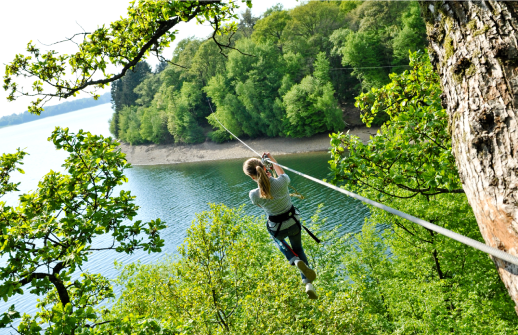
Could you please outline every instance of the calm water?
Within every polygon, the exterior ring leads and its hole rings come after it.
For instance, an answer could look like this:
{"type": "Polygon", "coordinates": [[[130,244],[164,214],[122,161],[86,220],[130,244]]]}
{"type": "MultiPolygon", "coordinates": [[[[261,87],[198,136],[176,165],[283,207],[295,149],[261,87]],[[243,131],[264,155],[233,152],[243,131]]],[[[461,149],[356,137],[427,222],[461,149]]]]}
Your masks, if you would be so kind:
{"type": "MultiPolygon", "coordinates": [[[[255,183],[241,172],[243,159],[235,160],[152,166],[136,166],[126,171],[129,181],[124,187],[136,196],[136,202],[141,208],[136,219],[147,220],[161,218],[169,226],[161,233],[166,243],[162,254],[150,254],[139,252],[132,255],[118,254],[114,252],[103,252],[92,255],[85,269],[112,278],[118,276],[113,264],[116,259],[125,264],[139,260],[143,262],[151,262],[160,258],[167,253],[174,253],[183,240],[186,231],[197,213],[208,209],[208,203],[222,203],[230,207],[237,207],[244,204],[246,212],[256,215],[263,215],[262,210],[251,204],[248,198],[249,190],[256,187],[255,183]]],[[[108,121],[112,114],[110,103],[70,113],[47,118],[25,124],[0,129],[0,153],[13,152],[19,147],[30,153],[24,160],[25,175],[15,174],[12,179],[22,182],[19,188],[23,192],[35,189],[39,180],[50,170],[61,170],[61,164],[66,156],[64,152],[55,150],[52,144],[47,140],[55,126],[69,127],[72,132],[81,129],[97,134],[109,136],[108,121]]],[[[295,206],[299,208],[307,221],[321,202],[325,205],[320,217],[327,217],[329,226],[342,225],[343,232],[355,232],[359,230],[368,211],[361,203],[296,175],[288,173],[292,180],[292,185],[305,196],[305,200],[294,199],[295,206]]],[[[328,153],[312,153],[282,156],[276,157],[280,163],[317,178],[325,178],[328,172],[328,153]]],[[[12,304],[16,302],[17,310],[30,313],[34,312],[34,297],[28,295],[11,300],[6,304],[0,305],[0,313],[12,304]]],[[[1,199],[15,205],[17,199],[16,194],[11,194],[1,199]]],[[[104,242],[102,238],[98,242],[104,242]]]]}

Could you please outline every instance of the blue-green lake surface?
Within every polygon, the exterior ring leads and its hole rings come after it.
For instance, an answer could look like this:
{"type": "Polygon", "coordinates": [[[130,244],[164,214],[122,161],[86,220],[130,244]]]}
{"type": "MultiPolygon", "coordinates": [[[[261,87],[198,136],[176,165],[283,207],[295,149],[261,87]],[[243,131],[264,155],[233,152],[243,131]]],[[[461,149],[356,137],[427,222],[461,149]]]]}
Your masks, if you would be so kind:
{"type": "MultiPolygon", "coordinates": [[[[148,263],[159,259],[168,254],[174,254],[184,238],[187,229],[195,218],[195,214],[209,209],[208,203],[222,203],[229,207],[238,207],[243,205],[246,213],[258,216],[263,215],[263,211],[250,203],[248,192],[257,185],[242,172],[243,159],[234,160],[186,163],[172,165],[136,166],[126,171],[129,182],[122,187],[136,195],[136,203],[141,207],[137,219],[149,221],[158,218],[166,222],[168,227],[160,234],[166,243],[162,253],[154,254],[139,252],[129,255],[109,251],[99,252],[91,256],[84,270],[100,274],[113,279],[119,274],[114,267],[115,260],[125,264],[137,261],[148,263]]],[[[18,146],[31,154],[24,161],[25,175],[15,174],[12,179],[21,182],[20,191],[27,192],[36,188],[39,180],[51,170],[61,170],[61,165],[66,157],[66,152],[55,150],[53,145],[47,140],[55,126],[69,127],[71,131],[75,132],[80,129],[109,137],[108,122],[112,112],[110,103],[74,112],[51,117],[28,123],[0,129],[0,153],[14,152],[18,146]]],[[[320,203],[325,204],[321,214],[321,218],[327,217],[327,226],[332,227],[340,224],[343,232],[358,232],[369,210],[358,201],[288,172],[293,185],[306,199],[302,200],[294,198],[294,204],[301,212],[304,220],[309,221],[320,203]]],[[[316,153],[276,156],[279,163],[320,179],[326,178],[329,171],[328,165],[329,153],[316,153]]],[[[16,304],[17,310],[28,313],[35,312],[33,295],[25,294],[0,305],[0,313],[4,312],[11,304],[16,304]]],[[[17,193],[4,196],[1,200],[13,205],[17,203],[17,193]]],[[[107,236],[97,239],[96,244],[111,241],[107,236]]]]}

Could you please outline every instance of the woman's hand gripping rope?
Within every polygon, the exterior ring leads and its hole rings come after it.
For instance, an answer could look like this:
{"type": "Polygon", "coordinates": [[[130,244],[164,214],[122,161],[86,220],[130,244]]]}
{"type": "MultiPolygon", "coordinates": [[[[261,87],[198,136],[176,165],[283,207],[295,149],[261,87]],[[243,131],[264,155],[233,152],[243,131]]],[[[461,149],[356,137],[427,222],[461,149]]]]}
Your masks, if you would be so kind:
{"type": "MultiPolygon", "coordinates": [[[[284,170],[280,167],[278,165],[274,165],[272,162],[277,162],[269,152],[264,152],[261,158],[262,162],[272,175],[273,177],[273,173],[274,169],[277,174],[277,176],[284,173],[284,170]],[[280,174],[277,170],[278,168],[281,172],[280,174]]],[[[298,198],[302,200],[306,198],[296,190],[293,186],[289,185],[288,185],[294,192],[289,194],[290,196],[298,198]]]]}

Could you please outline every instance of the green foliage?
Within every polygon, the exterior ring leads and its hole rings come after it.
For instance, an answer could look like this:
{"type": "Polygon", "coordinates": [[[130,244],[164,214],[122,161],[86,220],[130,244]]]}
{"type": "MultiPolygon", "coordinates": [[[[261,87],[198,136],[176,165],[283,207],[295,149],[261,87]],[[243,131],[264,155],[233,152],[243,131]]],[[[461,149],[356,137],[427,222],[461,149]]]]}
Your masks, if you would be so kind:
{"type": "Polygon", "coordinates": [[[140,131],[140,126],[141,124],[139,115],[137,113],[137,109],[136,105],[131,107],[125,107],[120,111],[118,119],[119,125],[119,130],[118,132],[120,140],[127,142],[131,144],[139,144],[144,143],[140,131]]]}
{"type": "Polygon", "coordinates": [[[234,13],[238,3],[155,1],[132,2],[127,16],[84,37],[78,52],[72,55],[60,55],[53,51],[44,53],[30,43],[27,50],[30,56],[19,55],[8,65],[3,88],[10,92],[9,99],[32,94],[40,96],[31,107],[30,112],[39,113],[42,103],[55,96],[65,98],[76,95],[83,90],[94,90],[113,82],[112,91],[115,112],[110,122],[110,131],[121,140],[132,144],[177,142],[194,143],[205,140],[204,128],[209,124],[221,131],[218,123],[206,118],[210,113],[205,102],[208,95],[214,101],[218,120],[237,133],[251,136],[303,136],[342,127],[342,120],[330,126],[331,118],[320,110],[316,129],[309,130],[293,115],[308,113],[315,116],[315,111],[293,112],[302,106],[315,106],[317,96],[322,100],[322,108],[338,110],[330,104],[349,102],[358,92],[380,87],[387,83],[391,65],[406,65],[406,52],[424,48],[425,27],[419,15],[419,8],[415,2],[310,1],[287,11],[279,4],[269,9],[260,19],[252,16],[251,11],[244,12],[240,20],[224,25],[226,21],[239,19],[234,13]],[[175,38],[177,22],[195,19],[199,22],[210,22],[217,30],[213,40],[204,41],[193,38],[180,41],[171,58],[171,65],[167,66],[161,53],[175,38]],[[314,72],[317,57],[324,54],[332,69],[322,81],[328,83],[304,104],[299,96],[312,86],[306,78],[314,72]],[[25,75],[35,78],[32,93],[20,90],[14,78],[25,75]],[[160,67],[154,74],[144,60],[151,52],[162,58],[160,67]],[[182,91],[184,83],[191,83],[203,93],[186,97],[182,91]],[[122,73],[108,73],[108,64],[122,66],[122,73]],[[285,103],[288,99],[296,101],[299,107],[292,106],[289,114],[285,103]],[[42,82],[50,83],[51,92],[44,89],[42,82]],[[353,67],[353,71],[338,69],[343,66],[353,67]],[[74,73],[76,77],[68,80],[67,73],[74,73]],[[224,49],[230,50],[227,61],[224,49]],[[135,106],[139,108],[128,110],[123,108],[135,106]],[[368,69],[381,66],[385,69],[368,69]]]}
{"type": "Polygon", "coordinates": [[[177,67],[169,66],[162,70],[159,74],[149,75],[134,89],[137,98],[134,105],[139,105],[136,108],[119,113],[118,124],[120,130],[119,139],[132,144],[137,144],[149,142],[160,143],[174,142],[181,143],[198,143],[206,140],[202,127],[207,124],[206,117],[210,111],[206,101],[206,97],[201,90],[201,84],[210,78],[223,63],[217,61],[217,56],[213,64],[208,64],[204,58],[213,50],[214,45],[210,42],[203,42],[190,38],[180,42],[173,56],[173,61],[182,66],[190,66],[189,71],[185,71],[177,67]]]}
{"type": "Polygon", "coordinates": [[[23,174],[25,172],[18,166],[23,164],[22,160],[27,154],[26,152],[22,151],[18,148],[17,152],[13,154],[3,154],[0,157],[0,197],[10,192],[18,191],[18,185],[21,183],[14,183],[10,182],[10,177],[12,172],[16,171],[23,174]]]}
{"type": "Polygon", "coordinates": [[[284,95],[283,100],[286,110],[285,132],[287,136],[299,137],[310,136],[323,131],[337,131],[341,129],[345,126],[341,116],[342,112],[337,106],[337,102],[334,96],[334,90],[329,79],[329,62],[323,53],[318,53],[314,66],[315,70],[312,76],[308,76],[303,79],[300,84],[293,85],[289,91],[284,95]]]}
{"type": "Polygon", "coordinates": [[[353,0],[349,1],[344,1],[340,3],[340,10],[343,12],[341,13],[347,14],[362,4],[362,1],[356,1],[353,0]]]}
{"type": "Polygon", "coordinates": [[[167,127],[167,115],[163,112],[159,110],[154,106],[150,106],[149,108],[141,108],[140,127],[140,134],[142,139],[148,141],[156,143],[156,144],[168,142],[170,138],[167,127]]]}
{"type": "MultiPolygon", "coordinates": [[[[136,320],[146,320],[152,318],[163,324],[164,328],[183,334],[254,334],[265,333],[272,334],[343,333],[349,330],[369,328],[364,316],[355,309],[356,303],[346,292],[332,292],[329,287],[336,287],[338,275],[332,265],[328,265],[323,261],[334,259],[313,246],[306,249],[312,259],[320,260],[322,277],[327,283],[320,285],[322,300],[317,302],[306,299],[297,270],[289,265],[272,243],[262,220],[244,216],[242,211],[229,209],[222,205],[211,205],[211,211],[198,214],[187,234],[184,244],[179,248],[179,257],[150,265],[136,264],[125,266],[117,283],[123,286],[122,295],[113,309],[113,318],[130,315],[136,320]]],[[[310,245],[309,240],[304,236],[306,245],[310,245]]]]}
{"type": "MultiPolygon", "coordinates": [[[[210,211],[197,215],[177,256],[152,264],[132,264],[124,267],[117,281],[123,292],[107,318],[132,320],[135,325],[153,321],[161,331],[185,334],[439,334],[453,332],[461,334],[509,334],[517,331],[513,305],[487,255],[473,249],[459,248],[458,243],[397,219],[373,208],[372,215],[360,234],[339,236],[336,229],[323,230],[318,211],[312,219],[313,226],[328,243],[318,246],[304,233],[303,237],[306,254],[319,275],[315,283],[320,299],[315,302],[306,298],[296,269],[291,267],[274,245],[264,226],[264,219],[245,216],[241,210],[228,209],[223,205],[211,205],[210,211]],[[399,239],[405,228],[422,240],[399,239]],[[378,226],[393,226],[381,233],[378,226]]],[[[424,197],[393,201],[392,206],[405,206],[411,214],[420,216],[479,240],[476,222],[464,195],[446,195],[428,202],[424,197]]],[[[111,322],[100,329],[107,332],[115,325],[111,322]]]]}
{"type": "MultiPolygon", "coordinates": [[[[339,105],[350,101],[363,89],[378,88],[389,82],[390,65],[407,65],[407,50],[417,50],[424,46],[425,27],[419,15],[419,8],[416,3],[388,3],[312,1],[285,11],[280,4],[270,8],[259,20],[246,10],[238,23],[235,34],[227,29],[214,38],[222,45],[228,45],[230,49],[224,50],[212,40],[203,41],[193,37],[180,41],[172,56],[171,63],[156,74],[147,76],[132,92],[137,95],[134,105],[139,106],[132,115],[126,112],[126,120],[121,120],[117,112],[112,119],[112,129],[121,129],[120,139],[133,144],[152,142],[161,143],[172,141],[179,143],[196,143],[208,138],[219,143],[230,139],[216,119],[238,136],[261,137],[288,136],[303,137],[330,130],[340,131],[344,126],[339,105]],[[216,114],[211,117],[206,98],[214,104],[216,114]],[[187,94],[194,86],[199,94],[187,94]],[[345,65],[354,69],[339,69],[345,65]],[[208,124],[214,128],[212,132],[207,129],[208,124]],[[381,66],[385,68],[364,69],[381,66]]],[[[380,113],[375,120],[375,124],[384,123],[387,114],[380,113]]]]}
{"type": "MultiPolygon", "coordinates": [[[[282,68],[278,66],[278,62],[283,62],[279,52],[272,44],[257,44],[249,39],[243,39],[236,42],[236,47],[244,53],[253,54],[254,57],[244,55],[237,51],[230,52],[228,61],[226,65],[227,69],[226,76],[217,76],[215,80],[211,80],[205,90],[216,106],[216,116],[230,131],[236,130],[236,135],[243,133],[252,137],[264,135],[273,136],[279,136],[282,128],[280,121],[282,115],[276,115],[277,109],[274,108],[275,99],[284,74],[282,68]]],[[[219,124],[209,120],[213,126],[220,128],[219,124]]]]}
{"type": "MultiPolygon", "coordinates": [[[[112,127],[121,129],[120,139],[135,144],[151,141],[163,143],[166,136],[156,130],[164,128],[154,126],[152,120],[164,120],[169,134],[173,136],[175,142],[194,143],[205,139],[202,129],[207,123],[205,119],[210,111],[206,103],[207,95],[211,98],[215,106],[217,116],[208,118],[208,122],[217,130],[206,135],[217,142],[228,140],[228,136],[221,133],[221,128],[215,117],[238,136],[244,134],[252,137],[263,136],[278,136],[287,134],[284,128],[286,112],[282,97],[297,82],[311,72],[311,67],[302,65],[309,60],[313,64],[313,59],[305,60],[302,55],[291,51],[283,53],[282,45],[285,41],[282,32],[291,18],[287,11],[283,11],[281,6],[276,6],[260,21],[251,16],[251,12],[246,12],[238,25],[237,42],[230,41],[230,35],[223,35],[216,37],[221,43],[228,43],[239,50],[229,52],[227,61],[220,53],[217,46],[211,41],[202,42],[191,38],[180,42],[173,53],[172,62],[182,67],[169,66],[160,73],[160,80],[151,80],[149,76],[134,92],[141,96],[135,102],[146,109],[139,109],[125,115],[122,120],[118,115],[112,118],[112,127]],[[202,89],[203,94],[185,96],[183,86],[188,82],[202,89]],[[161,118],[151,116],[150,107],[154,107],[153,115],[167,115],[161,118]],[[253,32],[253,42],[245,38],[253,32]]],[[[329,7],[328,4],[309,5],[321,14],[315,22],[325,20],[331,15],[336,22],[344,23],[342,19],[337,21],[338,14],[332,11],[336,6],[329,7]]],[[[300,25],[304,24],[302,14],[295,13],[300,25]]],[[[332,87],[324,91],[335,95],[332,87]]],[[[326,28],[325,35],[332,29],[325,24],[326,28]]],[[[312,133],[326,130],[324,126],[312,133]]],[[[321,29],[313,30],[322,35],[321,29]]],[[[342,121],[338,120],[337,125],[343,125],[342,121]]],[[[289,42],[293,34],[286,37],[289,42]]]]}
{"type": "Polygon", "coordinates": [[[407,64],[408,52],[414,52],[420,49],[423,50],[427,44],[425,32],[427,30],[424,22],[420,16],[420,9],[418,3],[412,3],[409,7],[407,11],[403,13],[401,19],[403,27],[398,33],[398,35],[394,38],[392,47],[394,55],[393,64],[407,64]]]}
{"type": "MultiPolygon", "coordinates": [[[[363,312],[371,316],[374,334],[442,334],[454,332],[461,334],[508,334],[518,331],[513,311],[514,307],[490,259],[482,252],[462,246],[457,242],[374,207],[370,207],[371,213],[360,235],[353,239],[343,254],[343,268],[349,280],[348,287],[363,303],[363,312]]],[[[385,112],[390,118],[367,144],[347,134],[333,134],[332,139],[332,157],[331,166],[334,183],[345,183],[344,187],[357,190],[368,198],[377,198],[391,207],[482,242],[473,212],[462,190],[451,152],[451,139],[448,132],[446,112],[441,107],[440,96],[441,92],[438,75],[433,72],[427,54],[416,52],[409,55],[412,70],[390,75],[391,83],[362,94],[357,99],[357,106],[362,109],[364,122],[369,125],[378,113],[385,112]]]]}
{"type": "MultiPolygon", "coordinates": [[[[148,75],[151,74],[151,68],[147,62],[143,61],[137,64],[132,70],[128,71],[127,75],[113,83],[111,89],[112,101],[113,109],[117,112],[121,110],[125,107],[134,106],[140,95],[135,90],[136,87],[145,80],[148,75]]],[[[150,86],[149,84],[145,86],[150,86]]]]}
{"type": "Polygon", "coordinates": [[[287,24],[291,19],[291,17],[287,11],[275,11],[261,20],[260,19],[254,27],[253,33],[251,37],[255,42],[260,43],[270,42],[277,46],[282,53],[282,47],[284,43],[283,36],[283,32],[287,24]]]}
{"type": "MultiPolygon", "coordinates": [[[[371,217],[343,257],[346,274],[350,279],[350,288],[359,294],[366,303],[364,312],[372,315],[379,329],[376,333],[399,334],[443,334],[453,332],[461,334],[509,334],[518,331],[515,320],[514,307],[505,287],[501,282],[492,262],[486,254],[472,248],[466,248],[459,243],[376,208],[371,207],[371,217]],[[379,227],[390,227],[382,233],[379,227]]],[[[483,242],[475,218],[465,196],[461,194],[446,194],[428,199],[423,196],[407,199],[391,198],[390,206],[483,242]]],[[[368,191],[367,196],[374,194],[368,191]]]]}
{"type": "Polygon", "coordinates": [[[120,137],[118,125],[121,123],[120,116],[122,108],[134,106],[140,95],[134,90],[139,84],[145,80],[146,76],[151,73],[151,69],[147,62],[143,61],[137,64],[126,76],[113,82],[111,89],[112,102],[112,106],[114,113],[110,122],[110,132],[116,137],[120,137]]]}
{"type": "Polygon", "coordinates": [[[253,18],[252,13],[250,8],[246,8],[244,13],[241,14],[241,18],[237,26],[238,28],[238,34],[246,38],[250,37],[253,31],[253,29],[256,23],[259,18],[258,17],[254,17],[253,18]]]}
{"type": "Polygon", "coordinates": [[[363,112],[363,120],[368,126],[379,112],[385,112],[390,118],[367,144],[363,144],[359,138],[345,134],[334,134],[331,139],[332,151],[331,167],[334,182],[339,183],[355,184],[361,187],[370,187],[385,195],[392,196],[412,197],[421,194],[428,196],[441,193],[463,192],[451,150],[451,140],[448,130],[448,122],[446,112],[442,107],[440,98],[441,90],[438,75],[433,71],[427,53],[417,52],[410,55],[410,63],[413,68],[399,75],[391,74],[391,83],[379,89],[374,89],[357,97],[357,105],[363,112]],[[389,191],[391,185],[404,191],[396,194],[389,191]]]}
{"type": "MultiPolygon", "coordinates": [[[[80,279],[71,282],[71,275],[81,269],[91,253],[100,250],[111,250],[128,253],[141,249],[150,252],[160,251],[164,243],[158,232],[166,226],[159,220],[147,222],[138,221],[130,222],[137,213],[138,209],[130,192],[122,190],[116,195],[114,190],[127,180],[122,171],[130,165],[124,160],[124,156],[117,147],[119,143],[111,139],[81,131],[74,135],[66,129],[56,128],[49,139],[58,148],[68,152],[69,156],[63,165],[65,173],[51,171],[40,181],[36,190],[19,196],[19,204],[13,207],[0,202],[1,256],[5,264],[0,268],[0,297],[7,301],[17,294],[23,294],[24,290],[45,297],[38,304],[39,311],[34,315],[24,314],[17,330],[24,334],[39,334],[43,327],[48,334],[71,334],[88,333],[88,325],[98,322],[102,311],[94,309],[105,299],[114,296],[108,279],[98,275],[83,273],[80,279]],[[106,245],[92,246],[92,240],[110,233],[106,245]]],[[[0,195],[16,190],[17,184],[9,183],[9,174],[17,169],[25,153],[19,150],[16,154],[5,154],[0,157],[0,195]]],[[[0,324],[4,328],[20,316],[13,305],[10,311],[3,314],[0,324]]]]}
{"type": "Polygon", "coordinates": [[[379,68],[384,65],[384,54],[383,45],[379,35],[372,31],[360,32],[348,34],[344,47],[341,50],[343,65],[351,66],[354,68],[352,72],[361,82],[362,89],[365,90],[382,86],[388,82],[387,72],[379,68]]]}
{"type": "Polygon", "coordinates": [[[408,51],[424,50],[426,46],[426,29],[419,11],[419,6],[417,2],[380,1],[366,1],[359,5],[354,3],[342,5],[343,9],[347,11],[350,22],[347,33],[343,30],[335,35],[332,39],[335,52],[342,56],[342,65],[354,68],[351,74],[360,80],[362,92],[366,92],[372,88],[378,88],[388,83],[388,74],[392,72],[400,72],[405,67],[389,67],[393,65],[406,65],[408,51]],[[375,69],[370,67],[385,67],[375,69]]]}
{"type": "Polygon", "coordinates": [[[221,143],[229,141],[233,139],[229,133],[225,130],[215,130],[217,131],[212,131],[207,134],[207,135],[211,140],[212,141],[216,143],[221,143]]]}
{"type": "Polygon", "coordinates": [[[289,12],[292,19],[288,21],[287,25],[285,29],[286,51],[302,54],[306,58],[314,58],[320,52],[325,52],[327,55],[332,47],[329,37],[333,31],[346,25],[346,21],[344,16],[339,10],[339,3],[332,1],[311,1],[304,5],[296,7],[289,12]]]}

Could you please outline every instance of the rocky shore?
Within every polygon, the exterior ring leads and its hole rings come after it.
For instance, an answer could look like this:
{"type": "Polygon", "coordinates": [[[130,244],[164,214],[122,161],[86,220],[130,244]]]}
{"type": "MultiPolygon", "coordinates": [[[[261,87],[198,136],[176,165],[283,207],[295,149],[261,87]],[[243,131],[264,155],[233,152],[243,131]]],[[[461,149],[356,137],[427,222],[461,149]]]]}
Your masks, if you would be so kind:
{"type": "MultiPolygon", "coordinates": [[[[132,146],[128,144],[121,144],[121,149],[126,155],[126,159],[133,165],[149,165],[172,164],[201,161],[233,159],[241,158],[254,157],[255,154],[238,141],[227,142],[222,144],[207,141],[201,144],[185,145],[170,144],[168,145],[158,145],[154,144],[146,145],[132,146]]],[[[260,153],[268,151],[275,155],[280,155],[298,153],[324,151],[329,151],[329,134],[320,134],[309,138],[268,138],[248,140],[245,141],[250,147],[260,153]]],[[[360,137],[364,143],[369,140],[370,136],[374,136],[377,132],[377,128],[358,127],[350,130],[350,133],[360,137]]]]}

